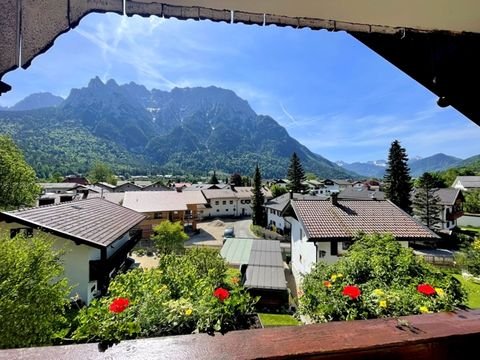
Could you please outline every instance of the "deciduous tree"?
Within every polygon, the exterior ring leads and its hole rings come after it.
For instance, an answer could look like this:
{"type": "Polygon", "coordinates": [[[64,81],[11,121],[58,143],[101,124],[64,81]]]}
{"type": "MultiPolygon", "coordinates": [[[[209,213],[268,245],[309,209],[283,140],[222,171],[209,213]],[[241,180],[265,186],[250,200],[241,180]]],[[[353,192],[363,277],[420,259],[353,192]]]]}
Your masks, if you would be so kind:
{"type": "Polygon", "coordinates": [[[112,170],[108,165],[100,162],[96,162],[92,168],[89,173],[89,179],[91,183],[106,182],[111,184],[116,185],[116,179],[112,170]]]}
{"type": "Polygon", "coordinates": [[[289,168],[288,167],[287,179],[289,180],[289,184],[287,185],[287,189],[297,193],[301,193],[304,189],[304,185],[302,183],[306,179],[304,170],[300,160],[296,153],[294,152],[291,158],[289,168]]]}
{"type": "Polygon", "coordinates": [[[277,184],[273,184],[270,188],[271,194],[272,192],[272,197],[275,198],[284,194],[288,191],[287,190],[285,186],[282,186],[277,184]]]}
{"type": "Polygon", "coordinates": [[[67,281],[63,276],[63,267],[60,261],[61,252],[52,249],[52,241],[45,236],[36,234],[32,238],[20,233],[13,239],[5,232],[0,234],[0,302],[0,348],[23,347],[51,344],[54,338],[66,335],[61,331],[66,328],[65,308],[68,304],[68,297],[70,290],[67,281]]]}
{"type": "Polygon", "coordinates": [[[418,186],[416,189],[413,202],[414,210],[414,215],[426,226],[431,229],[438,229],[441,224],[441,213],[442,207],[440,204],[440,198],[434,193],[437,189],[436,184],[436,180],[426,171],[418,180],[418,186]]]}
{"type": "Polygon", "coordinates": [[[187,234],[183,231],[183,225],[179,222],[171,222],[167,220],[162,222],[158,225],[153,228],[154,233],[151,237],[151,239],[154,243],[158,254],[162,254],[179,253],[183,252],[184,248],[184,242],[189,238],[187,234]]]}
{"type": "Polygon", "coordinates": [[[391,145],[388,158],[388,162],[384,177],[386,197],[409,214],[412,212],[410,194],[412,187],[410,174],[410,170],[408,166],[408,157],[404,148],[401,147],[399,141],[395,140],[391,145]]]}
{"type": "Polygon", "coordinates": [[[11,209],[26,205],[33,205],[41,191],[40,187],[36,183],[36,176],[34,171],[26,162],[23,154],[10,137],[6,136],[0,136],[0,209],[11,209]]]}

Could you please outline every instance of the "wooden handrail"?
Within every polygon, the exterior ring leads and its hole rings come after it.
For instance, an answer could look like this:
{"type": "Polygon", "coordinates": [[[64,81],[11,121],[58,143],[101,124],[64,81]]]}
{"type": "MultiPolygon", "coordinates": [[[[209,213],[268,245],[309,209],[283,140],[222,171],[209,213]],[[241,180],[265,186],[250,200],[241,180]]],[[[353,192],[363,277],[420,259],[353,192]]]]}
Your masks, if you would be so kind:
{"type": "Polygon", "coordinates": [[[477,353],[480,340],[480,310],[408,316],[397,319],[391,318],[359,321],[339,322],[301,326],[238,331],[212,336],[205,334],[187,335],[124,341],[101,352],[97,344],[88,344],[4,350],[0,351],[0,359],[143,359],[193,359],[197,360],[238,359],[417,359],[463,359],[477,353]]]}

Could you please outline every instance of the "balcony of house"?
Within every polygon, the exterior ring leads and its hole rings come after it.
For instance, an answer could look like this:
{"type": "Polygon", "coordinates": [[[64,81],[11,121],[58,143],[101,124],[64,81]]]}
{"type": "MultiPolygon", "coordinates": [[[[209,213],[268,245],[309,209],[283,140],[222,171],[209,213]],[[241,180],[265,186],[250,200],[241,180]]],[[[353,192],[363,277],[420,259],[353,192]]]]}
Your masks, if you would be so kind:
{"type": "Polygon", "coordinates": [[[460,206],[456,206],[451,209],[452,210],[447,210],[446,216],[446,220],[449,221],[454,221],[463,216],[464,214],[463,209],[464,208],[460,206]]]}
{"type": "Polygon", "coordinates": [[[288,327],[235,331],[220,335],[197,334],[123,341],[106,349],[94,343],[73,345],[19,349],[0,350],[0,359],[106,359],[181,359],[291,359],[455,359],[474,358],[480,339],[480,310],[468,311],[460,310],[456,312],[408,316],[397,319],[393,318],[329,323],[288,327]]]}

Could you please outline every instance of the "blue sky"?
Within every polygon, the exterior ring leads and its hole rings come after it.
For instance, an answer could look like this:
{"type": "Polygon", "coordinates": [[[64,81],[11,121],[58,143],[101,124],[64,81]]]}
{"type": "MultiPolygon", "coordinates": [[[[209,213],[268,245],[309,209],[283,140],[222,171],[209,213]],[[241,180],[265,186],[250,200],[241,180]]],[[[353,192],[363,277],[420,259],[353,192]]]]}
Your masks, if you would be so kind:
{"type": "Polygon", "coordinates": [[[247,100],[257,113],[270,115],[286,128],[291,135],[313,151],[331,160],[343,160],[349,162],[385,159],[391,142],[395,139],[400,140],[410,157],[419,156],[425,157],[440,152],[464,158],[480,153],[480,128],[453,108],[439,109],[434,95],[344,32],[311,31],[307,29],[297,30],[272,26],[265,27],[221,23],[169,20],[158,18],[125,17],[113,14],[91,14],[82,20],[77,28],[59,37],[48,52],[36,58],[29,69],[12,71],[2,79],[14,87],[12,91],[0,97],[0,106],[10,106],[30,93],[46,91],[66,97],[71,89],[86,86],[89,80],[97,75],[104,80],[113,78],[120,83],[133,81],[151,88],[166,90],[176,87],[208,86],[213,85],[234,90],[239,96],[247,100]]]}

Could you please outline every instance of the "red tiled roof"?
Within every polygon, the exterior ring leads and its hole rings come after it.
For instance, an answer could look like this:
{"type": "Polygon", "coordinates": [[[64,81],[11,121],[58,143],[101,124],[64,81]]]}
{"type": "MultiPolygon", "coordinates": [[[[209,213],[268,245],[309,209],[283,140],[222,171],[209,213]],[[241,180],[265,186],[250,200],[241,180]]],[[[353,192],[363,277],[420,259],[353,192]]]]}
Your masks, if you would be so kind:
{"type": "Polygon", "coordinates": [[[77,239],[90,244],[95,247],[106,247],[143,220],[145,216],[134,211],[108,201],[98,198],[82,200],[54,205],[43,206],[8,212],[3,212],[3,216],[8,216],[14,220],[30,224],[34,227],[42,228],[48,231],[53,231],[58,234],[77,239]]]}
{"type": "Polygon", "coordinates": [[[330,201],[293,200],[292,206],[299,220],[302,224],[309,239],[314,240],[326,240],[334,238],[350,238],[358,232],[363,232],[368,234],[377,233],[391,233],[397,238],[438,238],[437,235],[389,201],[379,201],[339,200],[337,205],[333,205],[330,201]]]}

